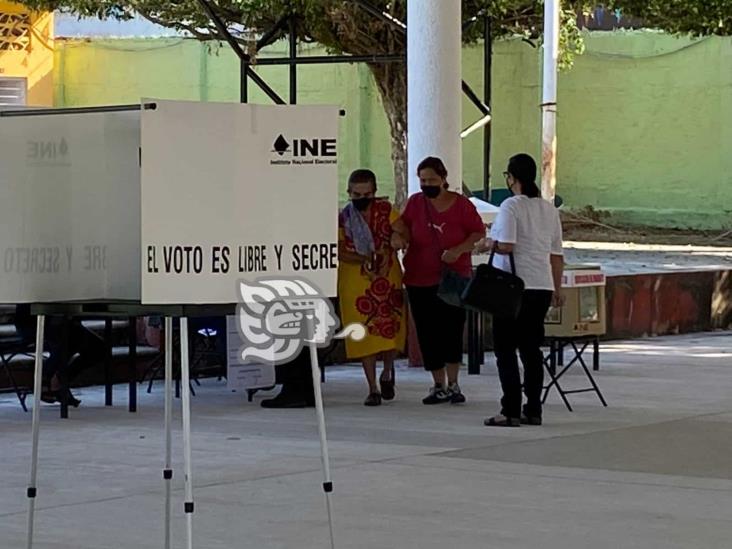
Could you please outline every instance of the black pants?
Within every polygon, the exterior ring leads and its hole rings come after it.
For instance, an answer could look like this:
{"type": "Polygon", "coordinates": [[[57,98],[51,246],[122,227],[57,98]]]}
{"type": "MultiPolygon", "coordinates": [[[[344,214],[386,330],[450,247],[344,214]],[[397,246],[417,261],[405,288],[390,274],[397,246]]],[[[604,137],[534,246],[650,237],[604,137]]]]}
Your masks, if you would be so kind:
{"type": "MultiPolygon", "coordinates": [[[[276,383],[282,385],[283,392],[290,393],[304,397],[308,400],[314,400],[314,388],[311,368],[310,349],[308,344],[304,344],[299,354],[289,362],[285,364],[276,365],[275,369],[276,383]]],[[[318,356],[322,371],[323,365],[323,356],[327,351],[323,349],[319,349],[318,356]]],[[[330,298],[333,309],[338,315],[338,303],[334,298],[330,298]]]]}
{"type": "Polygon", "coordinates": [[[523,411],[528,417],[542,417],[541,393],[544,379],[543,354],[540,348],[544,339],[544,321],[551,303],[552,292],[541,290],[526,290],[523,295],[522,306],[517,319],[494,317],[493,326],[494,351],[497,361],[497,366],[503,393],[501,415],[512,418],[517,418],[521,416],[522,387],[516,351],[518,350],[524,368],[524,379],[523,388],[527,401],[523,411]]]}
{"type": "MultiPolygon", "coordinates": [[[[47,382],[55,375],[63,384],[70,384],[85,370],[103,361],[106,353],[106,345],[101,337],[84,327],[80,321],[62,317],[48,316],[45,321],[44,334],[44,351],[48,352],[50,356],[43,364],[43,378],[47,382]]],[[[16,327],[25,343],[35,343],[36,329],[35,318],[31,317],[27,315],[16,316],[16,327]]]]}
{"type": "MultiPolygon", "coordinates": [[[[314,403],[314,388],[311,368],[310,349],[308,345],[304,345],[299,354],[288,363],[276,365],[275,370],[276,383],[282,385],[280,396],[296,400],[304,400],[309,403],[314,403]]],[[[319,352],[319,363],[321,359],[319,352]]]]}
{"type": "Polygon", "coordinates": [[[444,368],[447,363],[461,363],[463,352],[463,337],[466,318],[465,310],[448,304],[439,298],[437,292],[438,286],[421,287],[413,286],[407,286],[411,315],[414,320],[418,340],[424,363],[424,368],[428,371],[434,371],[444,368]]]}

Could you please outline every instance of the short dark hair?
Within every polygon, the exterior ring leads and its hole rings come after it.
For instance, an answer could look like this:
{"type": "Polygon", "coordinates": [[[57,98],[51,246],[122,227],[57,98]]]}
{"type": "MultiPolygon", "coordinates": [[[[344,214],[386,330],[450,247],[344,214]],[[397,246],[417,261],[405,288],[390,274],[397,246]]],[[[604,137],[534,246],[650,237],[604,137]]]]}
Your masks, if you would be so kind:
{"type": "Polygon", "coordinates": [[[537,198],[541,196],[541,192],[536,183],[537,169],[536,163],[530,155],[522,153],[512,156],[509,160],[507,171],[522,185],[522,194],[532,198],[537,198]]]}
{"type": "Polygon", "coordinates": [[[375,192],[377,188],[376,176],[373,171],[366,169],[358,169],[353,171],[350,175],[348,179],[348,188],[350,189],[352,185],[360,183],[372,183],[375,192]]]}
{"type": "Polygon", "coordinates": [[[426,158],[420,162],[417,168],[417,175],[421,171],[425,169],[431,169],[441,177],[444,179],[447,178],[448,172],[443,162],[440,158],[431,156],[426,158]]]}

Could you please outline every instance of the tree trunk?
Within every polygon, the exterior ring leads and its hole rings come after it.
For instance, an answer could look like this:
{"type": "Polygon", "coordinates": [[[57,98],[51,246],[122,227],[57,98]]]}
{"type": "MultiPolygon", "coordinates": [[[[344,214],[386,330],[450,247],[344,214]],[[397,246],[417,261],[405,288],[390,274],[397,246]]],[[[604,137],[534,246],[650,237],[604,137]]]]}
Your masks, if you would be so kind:
{"type": "Polygon", "coordinates": [[[399,208],[404,204],[407,198],[407,116],[407,101],[406,66],[402,63],[384,63],[369,66],[373,74],[383,102],[385,111],[390,127],[392,158],[394,170],[395,198],[395,203],[399,208]]]}

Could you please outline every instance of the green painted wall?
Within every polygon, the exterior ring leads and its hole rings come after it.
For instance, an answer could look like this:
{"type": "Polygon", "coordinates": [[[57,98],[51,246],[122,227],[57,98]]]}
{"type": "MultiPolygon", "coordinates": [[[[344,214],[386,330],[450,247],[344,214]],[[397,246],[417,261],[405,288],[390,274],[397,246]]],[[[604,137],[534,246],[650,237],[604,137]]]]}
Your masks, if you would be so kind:
{"type": "MultiPolygon", "coordinates": [[[[574,69],[560,74],[558,135],[559,145],[558,191],[569,207],[578,209],[588,206],[611,213],[614,221],[651,225],[717,229],[732,225],[732,98],[732,38],[710,38],[696,42],[651,32],[589,33],[586,54],[577,59],[574,69]]],[[[218,101],[238,101],[238,62],[226,48],[215,50],[197,42],[177,38],[63,42],[58,45],[55,81],[57,106],[74,106],[137,102],[140,97],[218,101]]],[[[384,194],[393,193],[388,127],[376,89],[366,65],[300,66],[298,102],[338,104],[348,111],[341,128],[341,179],[354,167],[370,167],[378,174],[384,194]]],[[[495,44],[492,173],[500,174],[509,155],[524,150],[538,157],[540,142],[540,52],[517,40],[495,44]]],[[[482,188],[482,135],[479,131],[464,141],[464,181],[472,188],[482,188]]],[[[482,47],[464,49],[463,77],[482,94],[482,47]]],[[[286,67],[263,67],[257,70],[286,99],[289,92],[286,67]]],[[[466,127],[480,115],[464,98],[464,119],[466,127]]],[[[251,102],[269,103],[268,99],[250,83],[251,102]]],[[[270,48],[271,55],[285,55],[284,49],[270,48]]],[[[314,48],[303,48],[302,54],[323,53],[314,48]]],[[[494,184],[503,185],[500,175],[494,184]]]]}

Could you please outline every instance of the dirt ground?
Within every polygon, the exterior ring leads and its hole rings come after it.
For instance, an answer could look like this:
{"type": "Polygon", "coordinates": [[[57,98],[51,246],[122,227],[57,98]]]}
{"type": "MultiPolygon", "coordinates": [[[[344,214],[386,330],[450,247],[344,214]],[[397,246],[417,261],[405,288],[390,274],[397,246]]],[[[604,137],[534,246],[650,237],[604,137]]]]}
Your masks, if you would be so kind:
{"type": "Polygon", "coordinates": [[[591,242],[605,242],[647,244],[685,245],[701,246],[732,247],[732,231],[698,231],[642,227],[625,227],[568,214],[563,214],[564,239],[568,241],[591,242]]]}

